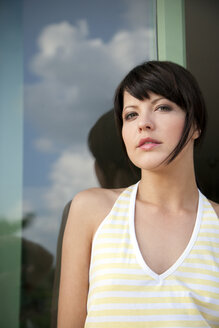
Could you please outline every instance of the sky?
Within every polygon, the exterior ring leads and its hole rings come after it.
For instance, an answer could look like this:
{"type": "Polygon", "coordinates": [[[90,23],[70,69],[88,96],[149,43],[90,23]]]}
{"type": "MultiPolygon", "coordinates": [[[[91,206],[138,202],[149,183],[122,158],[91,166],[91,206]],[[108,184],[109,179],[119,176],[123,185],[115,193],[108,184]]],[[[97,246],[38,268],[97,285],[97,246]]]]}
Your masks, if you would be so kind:
{"type": "Polygon", "coordinates": [[[16,220],[20,220],[21,215],[22,181],[21,177],[22,167],[22,125],[23,95],[22,91],[23,87],[22,61],[23,57],[22,40],[21,36],[22,28],[20,2],[8,1],[0,1],[0,38],[1,42],[0,47],[0,121],[1,124],[0,135],[1,162],[0,160],[0,179],[1,183],[0,194],[0,220],[6,217],[9,221],[16,220]]]}
{"type": "Polygon", "coordinates": [[[116,87],[127,72],[133,67],[143,61],[156,58],[155,1],[135,0],[104,1],[98,0],[89,1],[23,0],[24,69],[24,213],[35,212],[37,217],[31,226],[22,233],[25,237],[43,245],[53,253],[55,252],[57,235],[61,221],[61,213],[66,203],[79,191],[94,186],[98,186],[93,167],[93,159],[88,150],[87,143],[87,138],[89,131],[99,117],[113,106],[113,95],[116,87]]]}

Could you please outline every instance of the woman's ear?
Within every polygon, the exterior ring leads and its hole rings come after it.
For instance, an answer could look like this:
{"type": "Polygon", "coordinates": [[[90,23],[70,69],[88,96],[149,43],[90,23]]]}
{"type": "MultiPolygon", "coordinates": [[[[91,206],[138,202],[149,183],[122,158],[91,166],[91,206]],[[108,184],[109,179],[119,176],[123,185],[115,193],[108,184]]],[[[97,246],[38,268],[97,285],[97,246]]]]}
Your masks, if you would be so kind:
{"type": "Polygon", "coordinates": [[[194,140],[199,138],[201,133],[201,130],[196,127],[196,126],[195,124],[193,132],[192,137],[194,140]]]}
{"type": "Polygon", "coordinates": [[[194,132],[193,137],[194,139],[198,139],[201,133],[201,131],[196,129],[194,132]]]}

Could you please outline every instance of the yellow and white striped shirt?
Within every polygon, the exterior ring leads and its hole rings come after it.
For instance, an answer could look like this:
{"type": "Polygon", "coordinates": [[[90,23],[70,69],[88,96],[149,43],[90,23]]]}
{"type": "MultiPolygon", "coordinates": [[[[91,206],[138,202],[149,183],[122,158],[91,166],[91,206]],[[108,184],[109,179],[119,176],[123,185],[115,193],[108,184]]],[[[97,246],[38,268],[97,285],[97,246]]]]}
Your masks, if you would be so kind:
{"type": "Polygon", "coordinates": [[[185,250],[176,262],[165,272],[159,275],[152,271],[145,262],[142,256],[136,239],[134,221],[135,200],[138,184],[126,189],[118,198],[108,216],[103,220],[96,233],[93,241],[90,270],[90,282],[87,307],[88,311],[85,328],[125,328],[166,327],[176,328],[191,327],[201,328],[208,327],[219,327],[219,220],[209,201],[200,192],[196,223],[191,238],[185,250]]]}

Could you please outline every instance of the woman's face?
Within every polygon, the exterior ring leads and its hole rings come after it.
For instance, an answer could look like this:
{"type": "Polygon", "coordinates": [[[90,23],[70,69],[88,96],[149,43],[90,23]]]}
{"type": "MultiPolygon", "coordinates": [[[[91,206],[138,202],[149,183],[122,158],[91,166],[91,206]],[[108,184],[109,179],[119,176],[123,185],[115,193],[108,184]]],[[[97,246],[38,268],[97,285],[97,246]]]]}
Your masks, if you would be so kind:
{"type": "MultiPolygon", "coordinates": [[[[186,113],[177,105],[173,102],[159,95],[153,93],[149,93],[150,99],[139,100],[125,91],[124,94],[124,105],[122,115],[123,122],[122,133],[123,140],[125,144],[128,156],[133,163],[138,167],[142,169],[156,169],[169,155],[174,149],[180,140],[183,130],[186,113]]],[[[187,148],[189,144],[193,147],[193,142],[196,136],[194,132],[193,136],[185,148],[187,148]]]]}

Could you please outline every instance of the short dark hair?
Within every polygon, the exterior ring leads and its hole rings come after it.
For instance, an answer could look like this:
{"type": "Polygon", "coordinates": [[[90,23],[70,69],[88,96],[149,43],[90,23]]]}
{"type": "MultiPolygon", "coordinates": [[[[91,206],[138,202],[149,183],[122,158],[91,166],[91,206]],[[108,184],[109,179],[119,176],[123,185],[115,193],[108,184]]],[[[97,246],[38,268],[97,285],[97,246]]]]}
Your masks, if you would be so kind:
{"type": "Polygon", "coordinates": [[[202,93],[196,80],[192,74],[185,68],[175,63],[167,61],[149,61],[137,66],[130,71],[121,82],[117,88],[115,93],[114,102],[115,117],[120,136],[122,138],[121,132],[123,123],[122,118],[124,92],[126,91],[134,97],[140,100],[149,99],[149,93],[151,92],[162,96],[175,103],[185,111],[186,115],[184,127],[180,141],[175,148],[170,154],[165,161],[169,163],[176,157],[185,146],[187,144],[190,131],[193,126],[200,132],[199,138],[195,140],[195,145],[199,143],[203,138],[206,129],[207,115],[205,103],[202,93]]]}

